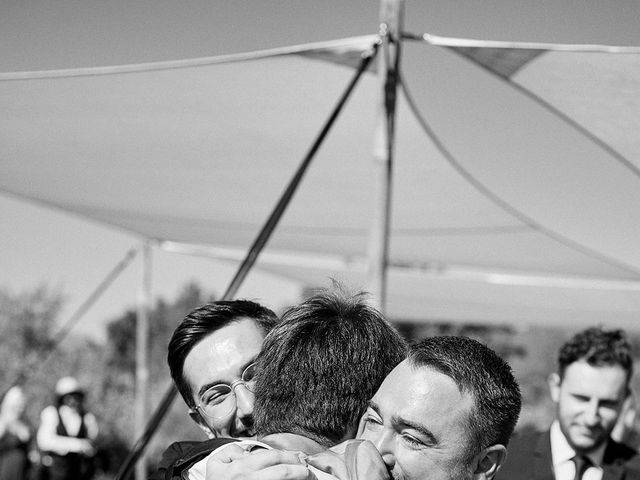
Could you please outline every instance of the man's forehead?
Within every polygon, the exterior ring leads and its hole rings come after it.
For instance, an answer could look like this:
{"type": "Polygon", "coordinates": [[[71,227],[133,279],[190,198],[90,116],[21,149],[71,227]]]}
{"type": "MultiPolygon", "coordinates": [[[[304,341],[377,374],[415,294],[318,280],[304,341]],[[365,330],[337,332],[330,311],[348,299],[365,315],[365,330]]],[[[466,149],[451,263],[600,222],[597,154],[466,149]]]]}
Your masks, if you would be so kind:
{"type": "Polygon", "coordinates": [[[433,368],[421,366],[414,366],[405,360],[390,373],[373,399],[384,415],[392,415],[413,422],[433,422],[445,424],[462,423],[466,424],[473,406],[473,398],[467,393],[461,392],[454,380],[433,368]]]}
{"type": "Polygon", "coordinates": [[[620,364],[592,364],[583,359],[573,362],[566,366],[564,372],[565,376],[570,375],[574,377],[584,378],[586,376],[600,376],[604,375],[609,376],[622,376],[626,377],[627,374],[625,369],[620,364]]]}
{"type": "Polygon", "coordinates": [[[627,373],[620,365],[591,365],[584,361],[579,361],[568,365],[564,372],[562,383],[563,388],[575,393],[582,393],[597,396],[622,396],[626,394],[627,388],[627,373]]]}
{"type": "Polygon", "coordinates": [[[246,366],[253,361],[260,351],[264,335],[263,331],[252,319],[243,319],[237,322],[233,322],[205,337],[193,347],[185,359],[183,370],[185,377],[195,391],[199,390],[203,384],[219,382],[228,383],[235,380],[246,366]]]}
{"type": "Polygon", "coordinates": [[[204,340],[208,340],[209,348],[218,349],[222,351],[242,351],[245,349],[260,349],[265,336],[263,329],[258,325],[254,319],[245,317],[230,323],[208,335],[204,340]]]}

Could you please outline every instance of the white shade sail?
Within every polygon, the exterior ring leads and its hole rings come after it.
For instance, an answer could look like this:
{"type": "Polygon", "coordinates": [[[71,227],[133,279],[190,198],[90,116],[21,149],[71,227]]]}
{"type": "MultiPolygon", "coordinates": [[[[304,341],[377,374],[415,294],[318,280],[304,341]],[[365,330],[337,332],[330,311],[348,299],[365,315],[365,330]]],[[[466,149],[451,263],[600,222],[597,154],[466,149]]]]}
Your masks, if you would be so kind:
{"type": "MultiPolygon", "coordinates": [[[[640,49],[487,42],[424,35],[403,42],[392,213],[388,312],[394,318],[486,322],[612,322],[633,326],[640,315],[640,63],[640,49]]],[[[248,247],[352,76],[361,54],[372,48],[378,37],[365,36],[246,54],[128,66],[0,74],[0,190],[54,206],[167,243],[166,248],[186,250],[186,244],[223,258],[236,258],[248,247]]],[[[318,154],[269,245],[261,266],[310,283],[325,283],[328,275],[362,286],[373,207],[373,136],[379,85],[374,69],[363,77],[318,154]]]]}

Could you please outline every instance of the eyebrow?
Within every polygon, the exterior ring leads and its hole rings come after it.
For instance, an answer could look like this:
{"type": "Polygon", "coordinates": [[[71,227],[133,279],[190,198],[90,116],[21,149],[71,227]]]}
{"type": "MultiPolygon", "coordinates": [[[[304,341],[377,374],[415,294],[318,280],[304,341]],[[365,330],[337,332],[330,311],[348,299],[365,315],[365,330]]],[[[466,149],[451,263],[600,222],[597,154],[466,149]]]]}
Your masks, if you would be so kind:
{"type": "MultiPolygon", "coordinates": [[[[216,379],[203,385],[198,392],[198,398],[201,399],[205,392],[211,388],[216,385],[224,384],[225,385],[229,385],[229,384],[221,380],[216,379]]],[[[256,362],[257,359],[257,355],[251,359],[243,365],[240,371],[243,373],[246,368],[250,365],[256,362]]]]}
{"type": "Polygon", "coordinates": [[[378,414],[380,414],[380,410],[378,405],[372,400],[369,400],[368,403],[368,407],[372,409],[378,414]]]}
{"type": "MultiPolygon", "coordinates": [[[[438,443],[437,439],[433,433],[424,425],[420,423],[406,419],[398,415],[391,415],[391,422],[393,426],[404,426],[416,430],[421,434],[427,438],[430,443],[436,444],[438,443]]],[[[369,408],[373,410],[379,415],[381,416],[380,411],[380,407],[372,399],[368,403],[369,408]]]]}

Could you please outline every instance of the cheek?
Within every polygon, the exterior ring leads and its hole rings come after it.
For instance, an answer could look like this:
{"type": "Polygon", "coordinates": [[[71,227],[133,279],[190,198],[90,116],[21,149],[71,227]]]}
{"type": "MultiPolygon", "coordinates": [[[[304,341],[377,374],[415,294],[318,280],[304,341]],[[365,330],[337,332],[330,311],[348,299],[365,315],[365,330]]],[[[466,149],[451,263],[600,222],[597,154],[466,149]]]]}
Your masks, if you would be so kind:
{"type": "Polygon", "coordinates": [[[361,424],[358,433],[357,438],[371,441],[373,443],[377,445],[378,435],[369,425],[365,424],[361,424]]]}
{"type": "Polygon", "coordinates": [[[230,428],[233,417],[227,417],[229,418],[217,419],[209,419],[209,425],[216,431],[219,436],[224,437],[230,437],[230,428]]]}
{"type": "Polygon", "coordinates": [[[616,410],[612,409],[603,409],[599,412],[603,424],[607,427],[613,428],[617,420],[619,414],[616,410]]]}
{"type": "Polygon", "coordinates": [[[567,397],[562,398],[559,404],[558,409],[560,416],[569,417],[569,418],[576,415],[586,407],[579,402],[572,398],[567,396],[567,397]]]}
{"type": "Polygon", "coordinates": [[[450,478],[449,475],[452,471],[450,467],[447,468],[446,462],[441,462],[436,458],[432,458],[431,454],[424,452],[420,452],[404,448],[401,446],[396,449],[396,463],[394,469],[394,473],[399,474],[399,478],[410,480],[421,480],[425,478],[425,472],[429,472],[429,480],[438,480],[450,478]]]}
{"type": "Polygon", "coordinates": [[[365,422],[365,418],[363,415],[360,420],[358,424],[358,427],[356,437],[357,439],[363,438],[364,431],[366,423],[365,422]]]}

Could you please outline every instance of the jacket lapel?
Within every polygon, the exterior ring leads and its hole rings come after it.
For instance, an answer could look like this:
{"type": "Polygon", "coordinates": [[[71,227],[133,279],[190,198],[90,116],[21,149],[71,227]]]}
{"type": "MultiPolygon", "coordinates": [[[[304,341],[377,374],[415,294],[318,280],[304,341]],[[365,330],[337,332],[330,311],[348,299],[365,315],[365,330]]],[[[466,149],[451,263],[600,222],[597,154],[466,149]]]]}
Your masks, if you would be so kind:
{"type": "Polygon", "coordinates": [[[602,480],[620,480],[623,476],[624,470],[623,465],[619,464],[612,464],[610,465],[603,465],[603,475],[602,480]]]}
{"type": "Polygon", "coordinates": [[[625,462],[632,453],[630,453],[630,449],[622,445],[617,443],[610,439],[604,452],[603,465],[603,475],[602,480],[619,480],[623,478],[625,473],[625,462]]]}
{"type": "Polygon", "coordinates": [[[534,461],[533,470],[531,478],[538,480],[555,480],[552,463],[551,456],[550,436],[548,431],[538,434],[534,448],[534,461]]]}

